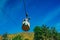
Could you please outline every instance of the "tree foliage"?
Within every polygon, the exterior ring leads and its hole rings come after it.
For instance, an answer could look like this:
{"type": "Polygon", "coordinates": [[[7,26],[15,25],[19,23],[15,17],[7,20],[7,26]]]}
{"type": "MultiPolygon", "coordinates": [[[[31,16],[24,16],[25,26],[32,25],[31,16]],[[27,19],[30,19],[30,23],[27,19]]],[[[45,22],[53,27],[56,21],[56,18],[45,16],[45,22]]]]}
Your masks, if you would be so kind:
{"type": "Polygon", "coordinates": [[[56,31],[55,27],[50,28],[45,25],[41,25],[43,26],[36,26],[34,29],[34,40],[60,40],[59,38],[60,36],[58,36],[58,32],[56,31]]]}
{"type": "Polygon", "coordinates": [[[21,36],[19,35],[18,35],[11,40],[22,40],[21,36]]]}
{"type": "Polygon", "coordinates": [[[25,40],[29,40],[27,37],[25,40]]]}
{"type": "Polygon", "coordinates": [[[8,34],[6,32],[4,35],[3,33],[2,40],[8,40],[8,34]]]}

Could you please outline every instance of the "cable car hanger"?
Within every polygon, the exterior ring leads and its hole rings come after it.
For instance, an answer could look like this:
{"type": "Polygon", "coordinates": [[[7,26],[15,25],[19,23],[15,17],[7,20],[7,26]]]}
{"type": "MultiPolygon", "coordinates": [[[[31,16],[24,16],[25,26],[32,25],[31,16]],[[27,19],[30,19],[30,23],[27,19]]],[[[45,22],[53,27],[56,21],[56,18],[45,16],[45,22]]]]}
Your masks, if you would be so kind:
{"type": "Polygon", "coordinates": [[[24,0],[23,1],[24,7],[25,15],[26,13],[26,18],[28,18],[28,14],[26,10],[26,5],[24,0]]]}

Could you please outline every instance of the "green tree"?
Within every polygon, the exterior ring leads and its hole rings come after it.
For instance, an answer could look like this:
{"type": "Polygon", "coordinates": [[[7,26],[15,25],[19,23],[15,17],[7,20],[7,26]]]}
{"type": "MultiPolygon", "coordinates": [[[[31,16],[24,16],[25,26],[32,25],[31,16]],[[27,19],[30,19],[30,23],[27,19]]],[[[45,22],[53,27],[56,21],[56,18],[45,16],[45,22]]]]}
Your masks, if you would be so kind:
{"type": "Polygon", "coordinates": [[[27,37],[25,40],[29,40],[27,37]]]}
{"type": "Polygon", "coordinates": [[[55,27],[50,28],[45,25],[40,26],[42,27],[38,26],[37,25],[34,29],[34,40],[60,40],[60,33],[57,32],[55,28],[55,27]]]}
{"type": "Polygon", "coordinates": [[[51,31],[51,39],[54,40],[58,40],[57,34],[58,36],[58,34],[54,26],[53,28],[52,26],[51,31]]]}
{"type": "Polygon", "coordinates": [[[58,33],[58,40],[60,40],[60,33],[58,33]]]}
{"type": "Polygon", "coordinates": [[[21,36],[19,35],[18,35],[11,40],[22,40],[21,36]]]}
{"type": "Polygon", "coordinates": [[[8,40],[8,34],[6,33],[5,34],[4,33],[2,37],[3,39],[1,40],[8,40]]]}
{"type": "Polygon", "coordinates": [[[45,26],[47,25],[42,25],[42,35],[44,40],[49,40],[49,36],[50,32],[49,27],[45,26]]]}
{"type": "Polygon", "coordinates": [[[34,40],[42,40],[43,39],[42,36],[42,30],[40,26],[36,26],[34,29],[34,40]]]}

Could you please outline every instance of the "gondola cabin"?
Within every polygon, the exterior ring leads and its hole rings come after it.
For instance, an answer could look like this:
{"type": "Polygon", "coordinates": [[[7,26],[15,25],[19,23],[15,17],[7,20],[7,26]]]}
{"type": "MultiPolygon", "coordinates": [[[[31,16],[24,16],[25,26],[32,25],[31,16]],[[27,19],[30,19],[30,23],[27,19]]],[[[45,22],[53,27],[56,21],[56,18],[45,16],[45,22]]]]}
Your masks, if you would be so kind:
{"type": "Polygon", "coordinates": [[[25,32],[26,31],[30,30],[30,23],[28,18],[25,18],[22,23],[22,28],[25,32]]]}

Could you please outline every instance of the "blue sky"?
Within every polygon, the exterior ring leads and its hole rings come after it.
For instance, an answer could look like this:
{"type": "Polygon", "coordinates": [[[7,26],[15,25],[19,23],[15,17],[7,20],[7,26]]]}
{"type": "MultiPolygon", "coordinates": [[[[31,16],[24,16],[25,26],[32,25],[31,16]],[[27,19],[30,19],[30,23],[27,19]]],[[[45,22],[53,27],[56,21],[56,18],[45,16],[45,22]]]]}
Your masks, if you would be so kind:
{"type": "MultiPolygon", "coordinates": [[[[37,25],[41,26],[42,24],[46,24],[48,26],[52,27],[52,26],[56,27],[57,31],[60,32],[60,0],[25,0],[26,5],[26,9],[30,18],[31,18],[30,22],[31,24],[29,32],[33,32],[34,27],[37,25]]],[[[0,34],[2,34],[6,32],[11,33],[13,33],[24,32],[21,27],[22,27],[22,21],[25,17],[24,9],[23,0],[0,0],[0,34]]]]}

